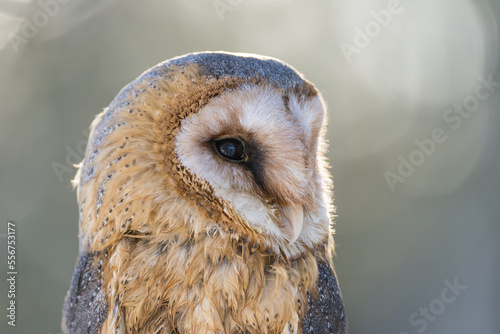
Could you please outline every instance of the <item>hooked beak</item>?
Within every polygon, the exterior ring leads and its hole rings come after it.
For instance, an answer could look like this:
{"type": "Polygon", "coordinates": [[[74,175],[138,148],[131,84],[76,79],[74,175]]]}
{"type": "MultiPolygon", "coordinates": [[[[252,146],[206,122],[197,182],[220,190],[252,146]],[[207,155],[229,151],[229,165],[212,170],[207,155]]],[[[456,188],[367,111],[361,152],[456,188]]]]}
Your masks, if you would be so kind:
{"type": "Polygon", "coordinates": [[[302,230],[304,218],[303,206],[299,204],[290,204],[292,205],[283,206],[280,211],[280,222],[290,242],[290,244],[296,241],[300,234],[302,230]]]}

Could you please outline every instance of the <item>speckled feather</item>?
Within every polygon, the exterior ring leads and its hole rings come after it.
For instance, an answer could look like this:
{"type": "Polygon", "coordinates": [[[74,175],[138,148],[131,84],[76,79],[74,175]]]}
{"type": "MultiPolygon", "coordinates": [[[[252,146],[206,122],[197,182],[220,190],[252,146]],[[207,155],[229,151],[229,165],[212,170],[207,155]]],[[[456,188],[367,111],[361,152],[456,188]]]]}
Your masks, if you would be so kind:
{"type": "MultiPolygon", "coordinates": [[[[80,212],[80,255],[63,311],[63,331],[70,333],[346,333],[346,323],[341,296],[331,261],[333,250],[330,222],[330,184],[322,157],[324,147],[317,147],[315,136],[304,133],[297,142],[312,156],[308,161],[296,160],[310,171],[306,195],[293,194],[294,174],[289,174],[288,184],[263,177],[275,186],[269,190],[256,189],[262,199],[288,193],[276,202],[286,206],[289,201],[302,200],[310,216],[296,242],[290,243],[279,233],[266,233],[243,217],[232,202],[220,197],[220,190],[181,163],[176,140],[180,129],[215,100],[230,99],[234,92],[247,89],[249,93],[271,91],[283,98],[284,108],[288,110],[290,104],[297,108],[324,108],[316,88],[289,66],[277,60],[260,56],[220,53],[192,54],[176,58],[153,67],[121,91],[110,105],[94,121],[85,157],[76,179],[80,212]]],[[[321,118],[311,123],[315,133],[324,133],[324,122],[321,118]]],[[[281,174],[269,174],[278,178],[292,172],[284,168],[281,174]]]]}
{"type": "Polygon", "coordinates": [[[71,286],[66,298],[63,311],[63,315],[62,328],[64,333],[98,333],[102,324],[108,313],[108,304],[106,295],[102,288],[103,279],[102,270],[102,266],[103,260],[101,254],[84,253],[79,256],[76,266],[71,286]]]}

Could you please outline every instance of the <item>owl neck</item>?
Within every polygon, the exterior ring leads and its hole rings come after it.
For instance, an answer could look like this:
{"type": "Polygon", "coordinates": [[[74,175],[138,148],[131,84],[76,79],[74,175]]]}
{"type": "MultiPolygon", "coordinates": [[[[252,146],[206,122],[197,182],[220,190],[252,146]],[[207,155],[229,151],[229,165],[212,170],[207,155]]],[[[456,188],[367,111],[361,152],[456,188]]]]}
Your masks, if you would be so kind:
{"type": "Polygon", "coordinates": [[[110,308],[111,312],[104,327],[115,330],[119,326],[131,332],[156,332],[159,328],[184,333],[235,332],[239,330],[250,333],[281,333],[286,326],[297,329],[302,314],[307,305],[307,290],[313,291],[317,278],[317,262],[312,252],[307,252],[299,259],[291,261],[279,256],[252,249],[245,243],[218,235],[214,236],[203,234],[196,238],[178,233],[160,237],[122,239],[116,246],[109,249],[108,288],[110,308]]]}

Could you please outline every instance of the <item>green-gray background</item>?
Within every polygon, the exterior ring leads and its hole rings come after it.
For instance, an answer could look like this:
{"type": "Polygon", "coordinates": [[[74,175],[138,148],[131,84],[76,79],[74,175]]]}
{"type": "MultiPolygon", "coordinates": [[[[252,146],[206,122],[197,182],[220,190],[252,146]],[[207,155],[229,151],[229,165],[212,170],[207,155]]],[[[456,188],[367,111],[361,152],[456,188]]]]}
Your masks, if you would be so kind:
{"type": "Polygon", "coordinates": [[[86,141],[86,131],[95,114],[103,110],[121,88],[153,64],[191,51],[218,50],[258,53],[280,58],[300,70],[321,89],[329,107],[329,155],[335,182],[335,202],[338,208],[335,261],[350,324],[350,333],[461,333],[500,334],[499,207],[499,126],[500,87],[494,87],[487,98],[474,105],[475,90],[486,93],[478,77],[500,81],[497,67],[499,2],[494,0],[405,0],[395,1],[356,0],[312,1],[287,0],[127,1],[67,0],[58,2],[46,0],[0,0],[0,269],[0,333],[60,333],[60,309],[72,275],[78,245],[76,193],[69,186],[86,141]],[[17,327],[6,324],[6,226],[8,219],[17,222],[17,327]],[[441,128],[446,138],[414,171],[391,189],[384,174],[397,173],[400,159],[419,158],[417,142],[429,139],[436,128],[441,128]],[[442,289],[455,280],[467,287],[455,300],[439,310],[442,289]],[[469,103],[473,111],[452,123],[444,118],[461,115],[449,110],[456,103],[469,103]],[[419,309],[433,306],[437,314],[430,321],[419,315],[419,309]],[[346,58],[347,45],[358,48],[346,58]],[[416,311],[418,327],[408,319],[416,311]],[[390,17],[384,14],[389,7],[393,11],[390,17]]]}

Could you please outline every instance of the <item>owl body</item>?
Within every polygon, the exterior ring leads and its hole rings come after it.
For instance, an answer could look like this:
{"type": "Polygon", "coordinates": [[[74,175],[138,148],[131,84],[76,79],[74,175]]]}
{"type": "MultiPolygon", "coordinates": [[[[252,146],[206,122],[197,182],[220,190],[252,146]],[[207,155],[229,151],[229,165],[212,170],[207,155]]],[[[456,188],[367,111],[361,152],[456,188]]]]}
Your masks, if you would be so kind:
{"type": "Polygon", "coordinates": [[[71,286],[65,301],[62,328],[66,333],[346,333],[346,323],[342,301],[332,264],[333,244],[331,228],[331,185],[324,159],[325,106],[316,88],[288,65],[274,59],[255,55],[207,52],[187,55],[164,62],[147,71],[120,92],[111,104],[93,122],[86,154],[76,178],[79,206],[80,252],[71,286]]]}

